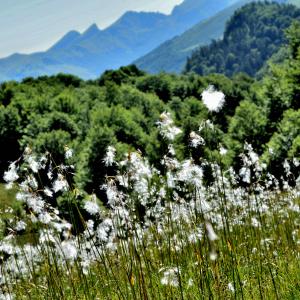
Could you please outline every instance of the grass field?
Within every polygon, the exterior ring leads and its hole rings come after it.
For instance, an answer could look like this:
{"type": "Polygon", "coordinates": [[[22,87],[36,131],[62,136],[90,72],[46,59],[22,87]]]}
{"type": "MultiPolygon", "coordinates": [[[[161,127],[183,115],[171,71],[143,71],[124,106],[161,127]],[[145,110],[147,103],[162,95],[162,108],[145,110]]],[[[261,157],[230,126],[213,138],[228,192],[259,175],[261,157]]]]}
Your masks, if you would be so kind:
{"type": "MultiPolygon", "coordinates": [[[[175,162],[174,158],[166,158],[166,176],[152,168],[144,158],[135,152],[120,165],[127,168],[124,174],[110,180],[106,186],[110,210],[104,210],[97,204],[96,199],[85,200],[84,208],[89,214],[89,219],[84,220],[80,214],[70,216],[77,222],[82,218],[82,231],[76,235],[77,230],[62,217],[61,213],[41,200],[42,191],[32,176],[21,183],[21,192],[18,196],[23,202],[27,216],[9,212],[10,218],[17,217],[18,223],[11,222],[10,229],[0,243],[1,272],[0,299],[184,299],[300,299],[300,229],[299,186],[290,186],[286,183],[284,189],[280,190],[277,180],[269,174],[265,183],[257,157],[249,146],[244,158],[248,168],[256,171],[247,185],[243,187],[233,183],[236,174],[223,175],[223,171],[216,164],[212,164],[214,181],[208,186],[203,183],[202,169],[191,161],[175,162]],[[28,239],[24,236],[26,226],[32,231],[28,239]],[[22,217],[28,225],[18,229],[22,217]],[[147,209],[144,214],[140,205],[145,205],[147,209]],[[116,188],[123,184],[122,190],[116,188]]],[[[7,191],[1,186],[2,210],[12,201],[14,193],[7,191]]],[[[79,192],[74,188],[65,189],[69,197],[67,209],[73,205],[79,192]]],[[[62,174],[55,176],[58,180],[46,186],[65,188],[67,184],[62,174]]]]}
{"type": "Polygon", "coordinates": [[[4,184],[0,184],[0,209],[4,209],[8,207],[10,207],[13,205],[11,204],[15,202],[15,191],[10,189],[6,189],[4,184]]]}

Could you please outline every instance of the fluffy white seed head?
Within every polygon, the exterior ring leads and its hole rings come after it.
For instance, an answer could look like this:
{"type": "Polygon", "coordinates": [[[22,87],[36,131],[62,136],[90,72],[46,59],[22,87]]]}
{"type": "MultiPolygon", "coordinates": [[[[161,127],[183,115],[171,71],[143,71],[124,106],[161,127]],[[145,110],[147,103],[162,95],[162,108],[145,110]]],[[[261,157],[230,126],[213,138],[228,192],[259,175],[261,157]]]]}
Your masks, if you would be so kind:
{"type": "Polygon", "coordinates": [[[208,109],[210,111],[219,111],[223,106],[225,102],[225,96],[222,92],[218,91],[215,90],[214,86],[210,85],[207,89],[202,92],[202,100],[205,105],[208,109]]]}
{"type": "Polygon", "coordinates": [[[108,146],[106,154],[103,160],[104,164],[106,165],[104,166],[112,166],[115,160],[115,155],[116,149],[112,146],[108,146]]]}
{"type": "Polygon", "coordinates": [[[8,183],[16,181],[19,177],[17,173],[17,168],[15,164],[16,163],[12,163],[11,165],[10,163],[9,170],[4,173],[4,177],[3,177],[6,182],[8,183]]]}

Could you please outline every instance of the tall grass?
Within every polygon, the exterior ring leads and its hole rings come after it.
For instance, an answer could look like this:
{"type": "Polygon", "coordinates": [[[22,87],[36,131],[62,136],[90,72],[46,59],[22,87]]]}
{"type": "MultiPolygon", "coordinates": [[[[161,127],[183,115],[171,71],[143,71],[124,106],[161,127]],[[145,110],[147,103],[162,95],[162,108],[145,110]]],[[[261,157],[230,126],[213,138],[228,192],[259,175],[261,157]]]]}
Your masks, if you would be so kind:
{"type": "MultiPolygon", "coordinates": [[[[83,197],[68,177],[70,168],[66,165],[54,166],[46,156],[38,157],[27,150],[23,158],[25,169],[13,164],[5,176],[11,182],[19,182],[18,200],[23,204],[26,214],[12,221],[6,235],[0,243],[1,274],[0,279],[1,288],[0,299],[222,299],[300,299],[299,278],[300,225],[299,210],[299,179],[291,187],[286,180],[282,182],[267,172],[250,145],[246,145],[242,158],[244,164],[239,172],[235,173],[232,169],[224,170],[217,164],[204,161],[197,164],[191,159],[179,161],[171,144],[162,158],[160,171],[138,153],[132,153],[120,162],[114,161],[114,149],[110,147],[105,159],[106,165],[113,165],[121,170],[114,177],[110,177],[102,188],[107,192],[107,208],[101,207],[95,196],[83,197]],[[31,243],[21,243],[15,237],[23,235],[29,229],[33,237],[31,243]],[[203,173],[204,166],[210,166],[212,180],[208,184],[203,173]],[[66,204],[64,212],[56,209],[62,196],[66,204]]],[[[170,143],[180,132],[165,113],[159,124],[162,134],[170,143]]],[[[204,142],[200,132],[192,134],[191,147],[201,147],[204,142]]]]}

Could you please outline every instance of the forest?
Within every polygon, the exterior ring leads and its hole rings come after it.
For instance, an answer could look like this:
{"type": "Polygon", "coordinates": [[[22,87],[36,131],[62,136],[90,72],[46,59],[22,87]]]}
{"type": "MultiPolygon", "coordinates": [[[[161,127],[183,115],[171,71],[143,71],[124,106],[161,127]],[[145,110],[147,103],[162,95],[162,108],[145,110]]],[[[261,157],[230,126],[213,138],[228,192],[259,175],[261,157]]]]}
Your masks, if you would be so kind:
{"type": "Polygon", "coordinates": [[[187,61],[185,68],[185,72],[193,71],[201,75],[205,75],[213,73],[220,73],[231,76],[240,72],[243,72],[251,76],[255,76],[259,70],[263,67],[267,60],[277,53],[281,45],[286,42],[284,31],[290,25],[293,20],[299,20],[300,14],[300,10],[292,5],[281,5],[277,3],[267,3],[261,2],[259,3],[251,3],[237,10],[227,23],[224,34],[222,39],[213,41],[209,45],[201,47],[193,52],[187,61]]]}

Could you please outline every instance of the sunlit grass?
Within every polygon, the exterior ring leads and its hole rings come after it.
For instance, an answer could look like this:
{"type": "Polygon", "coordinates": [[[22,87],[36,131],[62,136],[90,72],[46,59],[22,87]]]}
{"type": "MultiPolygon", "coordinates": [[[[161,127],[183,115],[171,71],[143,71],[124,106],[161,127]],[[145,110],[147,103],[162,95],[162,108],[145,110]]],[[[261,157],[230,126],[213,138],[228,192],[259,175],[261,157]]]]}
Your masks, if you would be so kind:
{"type": "MultiPolygon", "coordinates": [[[[0,242],[0,299],[8,300],[12,294],[15,299],[134,299],[299,299],[300,264],[299,260],[300,246],[299,181],[290,186],[287,181],[281,189],[278,180],[270,174],[265,175],[257,155],[248,143],[242,156],[244,163],[242,172],[237,173],[233,170],[226,170],[214,163],[210,164],[212,181],[208,184],[204,179],[202,166],[189,159],[180,162],[171,154],[163,156],[162,165],[165,172],[160,172],[138,153],[130,153],[122,162],[114,162],[114,152],[111,148],[104,159],[108,165],[117,164],[122,170],[115,176],[107,178],[105,187],[107,198],[107,208],[100,207],[96,195],[87,195],[83,200],[79,190],[68,181],[68,166],[56,166],[54,174],[45,156],[38,157],[28,151],[23,158],[33,172],[19,182],[15,180],[21,178],[16,172],[20,169],[13,165],[5,175],[17,186],[19,183],[18,202],[12,201],[14,194],[2,189],[4,206],[10,203],[16,208],[8,210],[9,216],[3,218],[4,224],[3,238],[0,242]],[[18,230],[18,224],[26,219],[26,226],[18,230]],[[63,194],[64,206],[58,207],[58,203],[63,194]],[[17,209],[21,202],[23,210],[17,209]]],[[[168,115],[164,113],[161,125],[164,135],[172,137],[180,132],[168,119],[168,115]]],[[[198,141],[202,138],[194,134],[198,141]]]]}
{"type": "Polygon", "coordinates": [[[14,204],[15,200],[15,195],[16,191],[12,189],[7,189],[4,184],[0,184],[0,209],[4,209],[8,207],[10,207],[14,204]]]}
{"type": "Polygon", "coordinates": [[[265,220],[264,227],[258,228],[242,225],[235,225],[230,232],[217,232],[219,238],[215,243],[217,259],[213,260],[209,257],[210,243],[206,236],[196,242],[188,242],[188,236],[182,230],[191,231],[188,224],[170,224],[169,234],[161,234],[153,227],[153,241],[149,244],[149,239],[139,240],[119,241],[117,252],[109,254],[105,253],[101,256],[101,260],[92,267],[87,274],[83,274],[79,265],[69,266],[70,273],[66,274],[64,270],[55,267],[46,263],[39,273],[34,276],[34,281],[18,283],[14,291],[19,299],[28,299],[28,294],[35,299],[299,299],[300,295],[299,285],[300,279],[299,245],[292,236],[292,231],[299,219],[298,215],[292,213],[283,221],[279,214],[265,220]],[[179,269],[177,286],[163,285],[161,281],[164,271],[171,267],[179,269]],[[179,236],[181,240],[185,242],[181,247],[171,241],[174,235],[179,236]]]}

